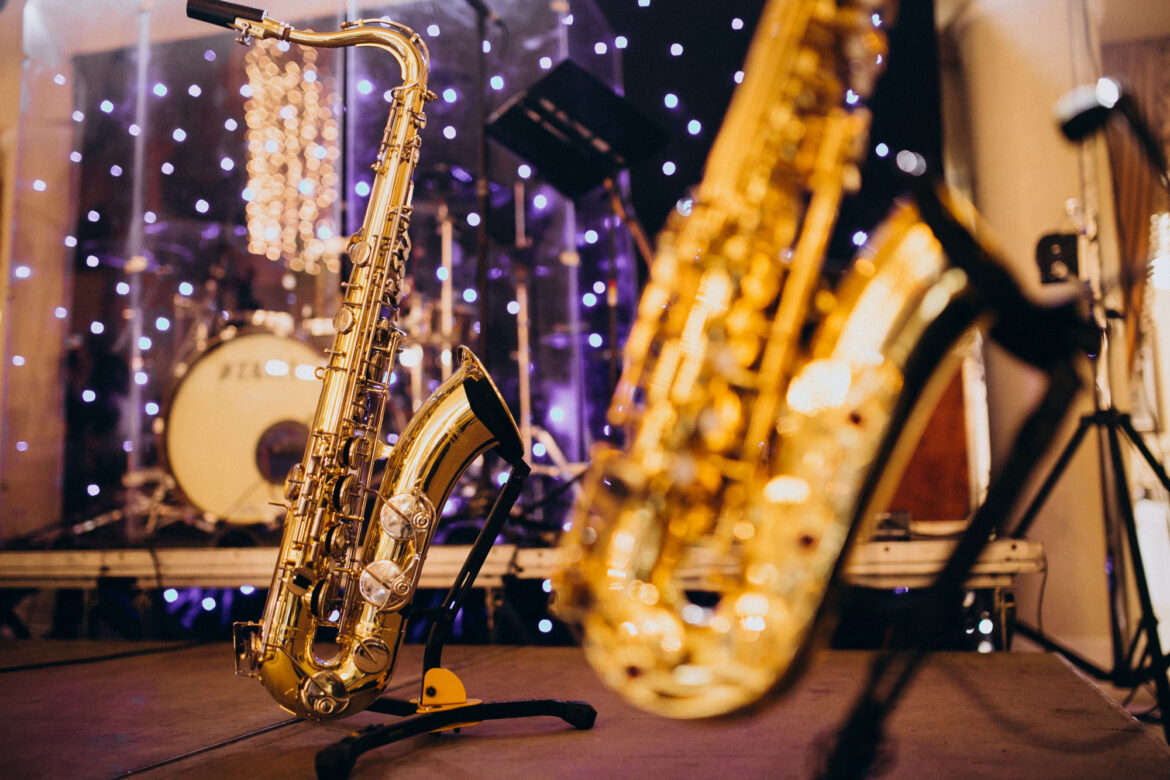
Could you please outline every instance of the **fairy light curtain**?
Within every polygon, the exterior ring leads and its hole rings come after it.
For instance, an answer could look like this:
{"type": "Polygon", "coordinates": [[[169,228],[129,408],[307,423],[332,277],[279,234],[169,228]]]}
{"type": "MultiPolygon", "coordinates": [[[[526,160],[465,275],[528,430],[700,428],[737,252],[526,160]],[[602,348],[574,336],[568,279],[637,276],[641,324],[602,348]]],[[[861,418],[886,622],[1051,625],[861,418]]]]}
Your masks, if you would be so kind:
{"type": "Polygon", "coordinates": [[[341,95],[324,87],[317,63],[317,49],[290,46],[287,42],[262,41],[250,46],[246,58],[247,186],[243,192],[247,207],[248,252],[286,263],[291,271],[319,274],[323,266],[333,272],[340,271],[338,230],[330,210],[338,195],[339,178],[334,168],[340,155],[338,115],[341,110],[341,95]]]}

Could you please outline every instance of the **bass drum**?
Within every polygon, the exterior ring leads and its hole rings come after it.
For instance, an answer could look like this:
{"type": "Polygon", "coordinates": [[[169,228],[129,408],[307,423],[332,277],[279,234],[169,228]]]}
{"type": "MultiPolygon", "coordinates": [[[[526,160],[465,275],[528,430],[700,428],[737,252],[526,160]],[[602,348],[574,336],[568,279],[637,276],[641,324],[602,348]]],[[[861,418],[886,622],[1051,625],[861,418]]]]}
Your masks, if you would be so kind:
{"type": "Polygon", "coordinates": [[[302,341],[266,332],[229,329],[182,371],[168,404],[161,437],[166,463],[184,497],[211,518],[234,524],[272,523],[283,517],[283,509],[269,503],[283,501],[283,483],[289,469],[302,459],[322,385],[315,374],[324,361],[323,353],[302,341]]]}

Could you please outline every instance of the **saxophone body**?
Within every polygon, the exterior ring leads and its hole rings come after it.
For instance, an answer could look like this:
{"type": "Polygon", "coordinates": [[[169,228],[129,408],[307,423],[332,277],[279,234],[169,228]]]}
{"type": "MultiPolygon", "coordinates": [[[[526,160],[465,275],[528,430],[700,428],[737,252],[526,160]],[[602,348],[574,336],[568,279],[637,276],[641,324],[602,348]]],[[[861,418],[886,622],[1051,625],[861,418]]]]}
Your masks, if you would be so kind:
{"type": "Polygon", "coordinates": [[[882,3],[823,0],[771,0],[765,8],[748,54],[744,75],[711,153],[689,216],[676,218],[664,230],[624,353],[624,367],[609,412],[611,423],[625,427],[625,447],[596,449],[561,549],[561,567],[554,583],[559,614],[581,625],[587,658],[602,679],[639,708],[675,718],[711,717],[749,708],[793,679],[823,614],[828,587],[864,519],[887,498],[930,404],[948,376],[938,368],[980,314],[965,273],[948,265],[936,239],[909,204],[897,208],[833,293],[821,282],[822,259],[843,192],[855,185],[867,141],[868,117],[851,104],[868,94],[886,49],[881,27],[891,20],[882,3]]]}
{"type": "Polygon", "coordinates": [[[492,448],[514,465],[524,454],[515,422],[483,366],[469,350],[460,347],[457,369],[418,410],[391,447],[380,436],[389,390],[389,377],[404,334],[397,328],[398,302],[408,257],[413,174],[418,158],[425,103],[434,96],[427,89],[428,64],[426,46],[408,27],[382,19],[348,22],[337,32],[301,31],[267,17],[261,10],[210,0],[190,0],[188,15],[238,30],[243,40],[270,38],[316,47],[371,46],[389,52],[401,66],[402,85],[393,90],[390,113],[374,169],[375,175],[363,224],[347,246],[353,266],[334,324],[337,333],[320,376],[323,384],[303,459],[290,472],[285,483],[286,512],[282,542],[262,621],[235,624],[236,674],[257,677],[282,707],[297,716],[318,720],[342,717],[364,709],[379,696],[390,680],[405,627],[404,609],[410,605],[442,507],[462,474],[476,457],[492,448]],[[373,484],[377,462],[385,462],[380,484],[373,484]]]}

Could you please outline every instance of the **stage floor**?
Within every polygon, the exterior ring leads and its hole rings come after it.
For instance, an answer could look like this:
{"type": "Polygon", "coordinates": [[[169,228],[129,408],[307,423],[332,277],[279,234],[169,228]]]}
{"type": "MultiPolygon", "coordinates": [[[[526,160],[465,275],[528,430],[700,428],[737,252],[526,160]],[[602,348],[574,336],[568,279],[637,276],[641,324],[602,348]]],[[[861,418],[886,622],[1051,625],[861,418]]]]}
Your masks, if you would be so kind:
{"type": "MultiPolygon", "coordinates": [[[[15,778],[109,778],[119,776],[213,778],[313,778],[315,753],[354,729],[390,718],[366,712],[342,722],[321,726],[298,721],[232,742],[236,738],[289,720],[256,681],[233,676],[231,648],[225,643],[193,646],[107,641],[0,641],[0,681],[4,689],[0,720],[0,761],[3,776],[15,778]]],[[[461,675],[471,697],[489,700],[547,697],[586,700],[599,711],[594,729],[580,732],[555,718],[493,721],[439,737],[422,735],[365,754],[354,767],[354,778],[679,777],[810,777],[815,746],[838,728],[865,676],[870,653],[825,651],[785,698],[752,717],[714,722],[679,722],[641,713],[601,686],[577,648],[451,646],[444,652],[444,664],[461,675]]],[[[932,656],[887,724],[892,763],[887,778],[1170,778],[1170,748],[1056,656],[1037,653],[942,653],[932,656]]],[[[390,694],[404,699],[416,696],[422,647],[406,646],[390,694]]]]}

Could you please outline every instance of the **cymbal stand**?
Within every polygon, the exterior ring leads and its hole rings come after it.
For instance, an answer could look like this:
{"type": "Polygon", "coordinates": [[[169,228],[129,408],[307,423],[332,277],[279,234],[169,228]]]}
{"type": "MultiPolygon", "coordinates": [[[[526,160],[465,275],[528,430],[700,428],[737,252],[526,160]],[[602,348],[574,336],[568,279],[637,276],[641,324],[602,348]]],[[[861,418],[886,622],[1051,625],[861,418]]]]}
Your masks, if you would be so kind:
{"type": "Polygon", "coordinates": [[[447,203],[444,199],[439,206],[437,218],[439,225],[441,265],[443,271],[440,293],[440,342],[443,352],[441,356],[441,369],[443,382],[452,374],[452,357],[454,325],[453,280],[453,241],[454,219],[450,213],[447,203]]]}
{"type": "MultiPolygon", "coordinates": [[[[571,464],[550,432],[532,422],[532,409],[531,367],[532,363],[530,306],[527,265],[521,262],[516,264],[514,274],[515,286],[517,341],[516,359],[518,371],[519,418],[518,422],[526,459],[531,461],[534,457],[533,446],[539,442],[552,462],[552,466],[533,466],[533,471],[539,475],[557,478],[574,478],[584,469],[584,464],[571,464]]],[[[526,233],[526,196],[523,181],[518,181],[514,188],[514,200],[516,235],[516,249],[523,252],[532,245],[526,233]]]]}

